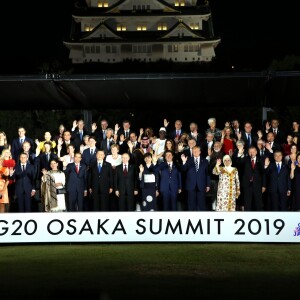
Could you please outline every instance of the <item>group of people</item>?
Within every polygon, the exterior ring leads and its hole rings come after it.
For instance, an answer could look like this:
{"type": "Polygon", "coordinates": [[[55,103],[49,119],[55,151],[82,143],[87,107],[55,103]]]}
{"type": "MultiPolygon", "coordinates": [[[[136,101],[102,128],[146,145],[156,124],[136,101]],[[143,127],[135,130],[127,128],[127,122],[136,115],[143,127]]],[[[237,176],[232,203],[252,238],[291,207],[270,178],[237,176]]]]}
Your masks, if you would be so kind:
{"type": "Polygon", "coordinates": [[[165,119],[156,136],[152,127],[142,128],[137,132],[132,129],[130,121],[124,120],[120,128],[118,123],[110,129],[107,119],[102,119],[99,128],[95,122],[88,131],[82,119],[74,121],[70,130],[63,125],[59,126],[57,135],[52,137],[51,132],[45,132],[43,141],[29,138],[24,127],[18,127],[18,137],[9,142],[4,131],[0,132],[0,212],[13,211],[13,202],[19,212],[33,212],[33,199],[40,201],[40,211],[50,212],[61,211],[175,211],[179,210],[194,211],[244,211],[300,211],[300,155],[298,151],[299,123],[295,120],[291,125],[292,129],[286,133],[281,130],[277,119],[266,122],[264,128],[254,133],[251,122],[244,122],[242,129],[238,119],[225,123],[223,129],[217,129],[216,118],[209,118],[207,130],[200,131],[196,122],[189,123],[189,130],[184,130],[180,120],[176,120],[173,128],[169,128],[169,122],[165,119]]]}

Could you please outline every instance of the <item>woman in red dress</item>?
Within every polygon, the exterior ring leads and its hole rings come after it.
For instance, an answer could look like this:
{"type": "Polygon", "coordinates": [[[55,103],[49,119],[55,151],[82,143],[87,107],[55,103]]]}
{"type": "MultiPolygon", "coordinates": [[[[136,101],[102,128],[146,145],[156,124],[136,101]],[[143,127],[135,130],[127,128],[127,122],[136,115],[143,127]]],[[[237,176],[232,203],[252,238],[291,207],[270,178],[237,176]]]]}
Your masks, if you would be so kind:
{"type": "Polygon", "coordinates": [[[222,136],[221,140],[222,146],[222,151],[225,155],[229,155],[231,157],[233,153],[234,149],[235,142],[236,142],[234,138],[232,138],[232,131],[231,127],[227,126],[226,126],[222,132],[222,136]]]}
{"type": "Polygon", "coordinates": [[[9,202],[8,193],[8,188],[7,190],[8,182],[9,170],[8,168],[3,166],[3,160],[4,159],[0,158],[0,213],[2,213],[6,212],[6,207],[9,202]]]}

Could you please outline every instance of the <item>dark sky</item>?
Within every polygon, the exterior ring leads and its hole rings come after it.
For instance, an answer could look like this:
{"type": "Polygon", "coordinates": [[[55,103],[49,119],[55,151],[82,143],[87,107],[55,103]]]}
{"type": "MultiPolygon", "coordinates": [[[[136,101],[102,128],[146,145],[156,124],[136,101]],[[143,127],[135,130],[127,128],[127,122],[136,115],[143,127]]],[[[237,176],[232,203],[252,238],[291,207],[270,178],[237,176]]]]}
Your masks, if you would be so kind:
{"type": "MultiPolygon", "coordinates": [[[[228,71],[233,65],[237,71],[250,70],[265,70],[269,66],[273,59],[282,59],[287,55],[295,54],[300,56],[299,21],[296,8],[292,6],[296,1],[285,1],[276,5],[274,1],[251,1],[247,0],[235,1],[210,0],[215,34],[221,37],[222,42],[216,49],[217,61],[221,71],[228,71]]],[[[0,64],[0,74],[27,74],[38,73],[43,62],[57,60],[63,63],[69,62],[68,57],[69,51],[63,46],[63,41],[68,37],[70,32],[71,16],[74,0],[55,0],[47,1],[20,1],[17,5],[12,1],[6,1],[1,5],[0,18],[1,31],[0,64]]]]}

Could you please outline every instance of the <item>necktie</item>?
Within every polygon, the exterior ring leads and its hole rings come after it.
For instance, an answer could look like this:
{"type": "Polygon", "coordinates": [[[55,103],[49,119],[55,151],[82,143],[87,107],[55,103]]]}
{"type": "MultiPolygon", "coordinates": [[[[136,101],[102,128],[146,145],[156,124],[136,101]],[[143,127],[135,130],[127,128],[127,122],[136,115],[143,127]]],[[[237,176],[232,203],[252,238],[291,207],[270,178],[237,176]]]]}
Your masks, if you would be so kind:
{"type": "Polygon", "coordinates": [[[48,154],[47,152],[47,160],[49,163],[50,156],[49,152],[48,154]]]}
{"type": "Polygon", "coordinates": [[[124,169],[123,173],[124,171],[124,176],[127,176],[128,170],[127,169],[127,165],[124,165],[124,169]]]}
{"type": "Polygon", "coordinates": [[[168,165],[169,173],[173,172],[172,171],[172,168],[170,162],[168,165]]]}
{"type": "Polygon", "coordinates": [[[251,160],[252,168],[253,170],[255,166],[255,164],[254,159],[251,160]]]}
{"type": "Polygon", "coordinates": [[[103,130],[103,139],[107,138],[106,137],[106,132],[107,131],[103,130]]]}
{"type": "Polygon", "coordinates": [[[98,163],[98,170],[100,174],[102,169],[101,163],[98,163]]]}
{"type": "Polygon", "coordinates": [[[278,175],[280,172],[280,165],[281,164],[277,163],[277,169],[278,175]]]}
{"type": "Polygon", "coordinates": [[[110,141],[108,139],[107,146],[108,152],[110,149],[110,141]]]}
{"type": "Polygon", "coordinates": [[[262,157],[264,155],[264,151],[262,149],[260,153],[261,155],[262,157]]]}
{"type": "Polygon", "coordinates": [[[180,134],[178,129],[176,132],[176,136],[179,136],[180,134]]]}
{"type": "Polygon", "coordinates": [[[125,134],[125,138],[128,138],[128,131],[126,131],[125,134]]]}
{"type": "Polygon", "coordinates": [[[79,171],[79,167],[77,163],[76,165],[76,172],[78,175],[79,171]]]}
{"type": "Polygon", "coordinates": [[[83,133],[82,130],[79,131],[80,135],[80,139],[81,141],[83,137],[83,133]]]}
{"type": "Polygon", "coordinates": [[[20,145],[22,145],[24,141],[25,140],[21,138],[20,141],[20,145]]]}
{"type": "Polygon", "coordinates": [[[198,162],[198,158],[195,158],[195,167],[197,173],[199,168],[198,162]]]}
{"type": "Polygon", "coordinates": [[[94,153],[93,149],[91,149],[90,152],[91,155],[95,154],[94,153]]]}
{"type": "Polygon", "coordinates": [[[22,170],[24,173],[25,169],[25,165],[22,165],[22,170]]]}
{"type": "Polygon", "coordinates": [[[250,134],[247,134],[247,137],[248,145],[251,146],[250,134]]]}

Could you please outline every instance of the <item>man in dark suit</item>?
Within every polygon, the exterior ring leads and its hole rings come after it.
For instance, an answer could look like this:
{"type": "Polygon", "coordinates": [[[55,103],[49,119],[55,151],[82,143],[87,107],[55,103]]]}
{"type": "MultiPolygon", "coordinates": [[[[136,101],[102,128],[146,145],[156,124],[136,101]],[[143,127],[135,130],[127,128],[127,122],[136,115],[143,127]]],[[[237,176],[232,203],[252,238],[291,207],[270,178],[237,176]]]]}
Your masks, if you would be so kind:
{"type": "Polygon", "coordinates": [[[33,152],[35,149],[35,145],[33,140],[25,135],[26,131],[24,127],[20,126],[18,129],[18,133],[19,137],[12,140],[11,149],[12,156],[15,161],[17,162],[19,158],[21,152],[23,152],[23,144],[25,141],[29,142],[30,146],[33,152]]]}
{"type": "Polygon", "coordinates": [[[85,127],[84,120],[80,119],[78,121],[74,120],[73,122],[73,126],[71,130],[71,137],[75,146],[75,152],[79,152],[80,150],[80,145],[84,144],[83,138],[84,136],[89,134],[88,130],[85,127]]]}
{"type": "Polygon", "coordinates": [[[198,124],[194,122],[191,122],[190,125],[190,131],[188,135],[189,139],[192,138],[194,138],[196,140],[196,144],[199,146],[201,146],[202,142],[203,142],[203,138],[202,134],[198,131],[198,124]]]}
{"type": "Polygon", "coordinates": [[[68,154],[68,147],[70,144],[74,146],[75,149],[75,145],[74,143],[71,139],[71,132],[68,130],[66,130],[63,134],[63,139],[59,139],[58,141],[57,148],[57,152],[60,154],[57,156],[61,157],[64,156],[68,154]]]}
{"type": "Polygon", "coordinates": [[[266,154],[269,158],[271,162],[274,162],[274,153],[277,151],[281,151],[281,145],[275,142],[275,137],[273,132],[269,132],[267,135],[267,142],[265,143],[266,153],[266,154]]]}
{"type": "Polygon", "coordinates": [[[189,158],[183,155],[181,156],[182,162],[182,171],[186,172],[186,188],[188,195],[188,211],[207,211],[206,202],[206,194],[210,189],[210,178],[208,168],[208,161],[200,157],[201,151],[199,146],[195,146],[193,149],[193,157],[189,158]]]}
{"type": "Polygon", "coordinates": [[[119,198],[119,207],[120,211],[135,211],[136,207],[136,202],[135,204],[134,196],[138,194],[137,181],[137,171],[134,165],[129,164],[130,157],[128,153],[122,153],[122,163],[116,167],[115,174],[114,186],[116,196],[119,198]]]}
{"type": "Polygon", "coordinates": [[[66,186],[68,194],[68,200],[69,204],[68,211],[83,211],[83,204],[84,199],[87,195],[87,173],[86,166],[81,162],[82,154],[77,152],[74,156],[74,163],[70,163],[68,164],[65,172],[66,176],[66,186]]]}
{"type": "Polygon", "coordinates": [[[249,148],[253,146],[256,146],[257,142],[258,136],[252,133],[252,124],[249,122],[245,122],[244,126],[244,130],[242,131],[241,132],[241,139],[245,142],[244,147],[247,152],[249,148]]]}
{"type": "Polygon", "coordinates": [[[113,129],[109,128],[108,128],[106,133],[106,137],[102,140],[100,146],[100,150],[103,150],[106,156],[111,154],[111,146],[116,143],[114,139],[114,133],[113,129]]]}
{"type": "Polygon", "coordinates": [[[123,135],[126,142],[129,140],[130,135],[131,131],[132,133],[131,124],[129,120],[124,120],[122,124],[123,126],[123,128],[119,128],[117,123],[115,126],[115,131],[114,133],[118,135],[118,140],[120,140],[120,136],[123,135]]]}
{"type": "Polygon", "coordinates": [[[266,169],[265,169],[268,180],[268,184],[267,188],[269,191],[268,196],[268,201],[267,210],[274,211],[288,211],[288,198],[291,193],[291,185],[290,172],[289,167],[282,162],[283,155],[281,151],[274,151],[274,162],[271,162],[267,157],[265,164],[266,169]]]}
{"type": "Polygon", "coordinates": [[[109,211],[109,194],[111,194],[113,190],[113,177],[111,163],[104,161],[105,154],[103,150],[98,150],[96,156],[96,160],[92,164],[89,171],[88,181],[89,191],[92,196],[93,202],[93,211],[109,211]]]}
{"type": "Polygon", "coordinates": [[[89,148],[85,149],[82,153],[82,164],[83,162],[86,166],[88,170],[90,166],[90,165],[96,161],[96,154],[99,149],[96,148],[96,140],[94,136],[89,136],[88,142],[89,146],[89,148]]]}
{"type": "Polygon", "coordinates": [[[244,154],[241,150],[238,154],[237,161],[237,165],[239,170],[243,170],[242,179],[242,183],[244,195],[244,211],[263,211],[263,202],[262,195],[266,189],[266,181],[264,169],[264,160],[261,160],[257,154],[257,150],[255,146],[251,146],[248,150],[248,156],[244,156],[244,154]]]}
{"type": "Polygon", "coordinates": [[[159,188],[162,195],[163,205],[163,211],[177,211],[177,204],[178,194],[180,194],[182,190],[181,172],[178,167],[174,162],[174,156],[172,151],[166,150],[164,156],[164,161],[161,163],[155,166],[155,172],[160,171],[159,188]]]}
{"type": "Polygon", "coordinates": [[[274,142],[280,145],[284,143],[285,141],[286,136],[284,132],[284,131],[279,128],[279,120],[277,119],[272,119],[271,121],[271,125],[269,122],[266,122],[265,126],[265,133],[266,135],[271,132],[274,134],[274,142]]]}
{"type": "Polygon", "coordinates": [[[108,122],[106,119],[102,119],[101,122],[101,128],[97,128],[97,127],[96,123],[93,123],[92,126],[92,130],[90,134],[94,136],[96,140],[96,145],[99,150],[100,148],[101,142],[106,138],[108,127],[108,122]]]}
{"type": "Polygon", "coordinates": [[[17,198],[19,212],[31,212],[31,199],[35,194],[35,174],[34,167],[29,163],[27,154],[21,153],[19,157],[19,163],[16,165],[14,170],[10,170],[10,175],[11,179],[15,180],[15,190],[17,198]]]}

